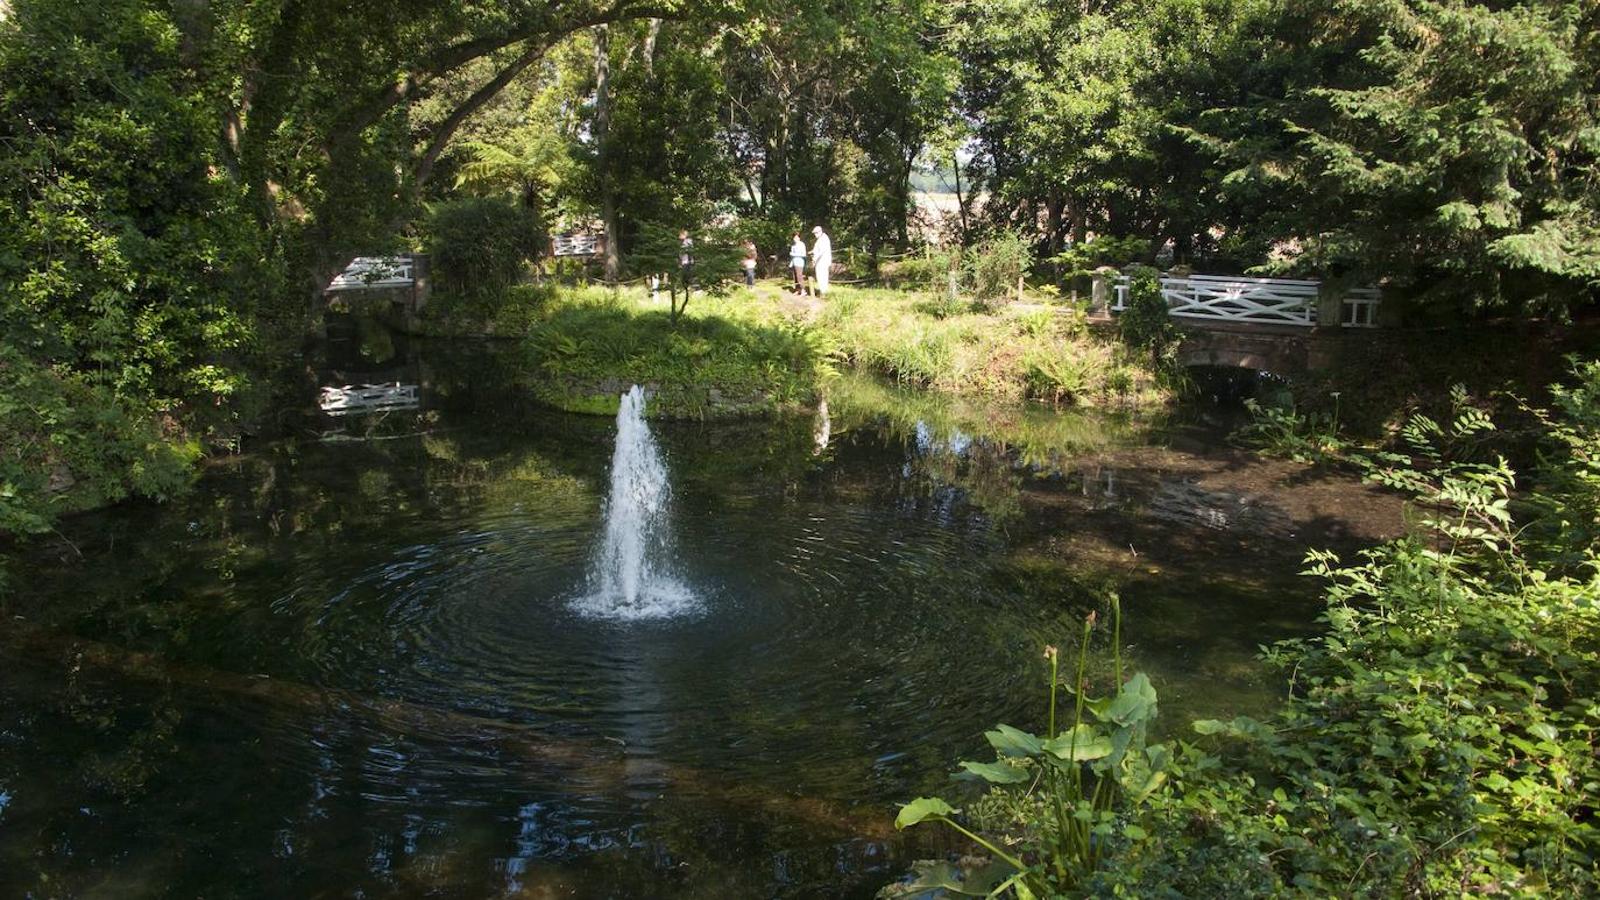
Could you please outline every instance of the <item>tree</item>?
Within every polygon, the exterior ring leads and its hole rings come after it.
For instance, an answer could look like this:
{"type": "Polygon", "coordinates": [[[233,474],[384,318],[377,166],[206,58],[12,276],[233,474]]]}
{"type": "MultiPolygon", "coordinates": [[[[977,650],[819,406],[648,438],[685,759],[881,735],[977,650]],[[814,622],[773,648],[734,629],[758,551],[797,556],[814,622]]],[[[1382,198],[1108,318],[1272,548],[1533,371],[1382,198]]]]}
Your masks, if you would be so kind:
{"type": "Polygon", "coordinates": [[[1585,2],[1538,0],[1495,5],[1406,0],[1379,4],[1295,2],[1262,8],[1245,24],[1234,52],[1263,60],[1249,73],[1260,95],[1202,116],[1191,136],[1222,154],[1232,168],[1223,181],[1230,194],[1258,203],[1263,211],[1246,229],[1254,246],[1298,246],[1274,267],[1366,280],[1388,277],[1434,307],[1458,310],[1513,306],[1535,311],[1557,310],[1594,293],[1600,270],[1600,112],[1594,99],[1600,68],[1600,8],[1585,2]]]}

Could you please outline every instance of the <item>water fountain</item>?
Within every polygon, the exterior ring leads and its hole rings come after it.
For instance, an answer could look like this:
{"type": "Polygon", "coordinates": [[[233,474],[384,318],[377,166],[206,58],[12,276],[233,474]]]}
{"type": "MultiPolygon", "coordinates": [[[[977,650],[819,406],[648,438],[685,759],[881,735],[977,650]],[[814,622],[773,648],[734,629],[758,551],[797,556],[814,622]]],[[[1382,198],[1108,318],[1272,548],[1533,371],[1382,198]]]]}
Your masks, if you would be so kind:
{"type": "Polygon", "coordinates": [[[691,610],[697,605],[694,597],[669,571],[671,545],[669,523],[670,485],[660,451],[644,417],[646,398],[637,384],[622,396],[617,417],[617,433],[611,468],[610,490],[604,511],[605,531],[590,568],[589,594],[576,602],[577,611],[594,617],[626,620],[668,618],[691,610]]]}

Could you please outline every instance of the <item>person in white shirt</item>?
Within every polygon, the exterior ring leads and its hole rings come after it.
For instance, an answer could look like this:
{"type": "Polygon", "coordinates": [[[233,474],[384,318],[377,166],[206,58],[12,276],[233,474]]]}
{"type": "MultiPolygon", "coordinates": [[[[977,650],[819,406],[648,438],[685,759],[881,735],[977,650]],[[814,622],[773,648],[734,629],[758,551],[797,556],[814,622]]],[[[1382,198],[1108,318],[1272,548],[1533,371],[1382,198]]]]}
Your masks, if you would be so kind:
{"type": "Polygon", "coordinates": [[[825,296],[828,290],[831,265],[831,241],[820,225],[813,228],[814,241],[811,251],[814,273],[817,284],[817,292],[819,296],[825,296]]]}

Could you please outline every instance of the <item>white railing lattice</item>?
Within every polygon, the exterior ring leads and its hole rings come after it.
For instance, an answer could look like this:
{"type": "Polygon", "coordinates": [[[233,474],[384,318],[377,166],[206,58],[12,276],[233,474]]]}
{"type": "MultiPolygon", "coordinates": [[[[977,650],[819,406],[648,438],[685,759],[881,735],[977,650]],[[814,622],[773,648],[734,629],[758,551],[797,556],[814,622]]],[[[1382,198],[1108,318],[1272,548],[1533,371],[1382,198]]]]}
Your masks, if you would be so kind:
{"type": "MultiPolygon", "coordinates": [[[[1259,278],[1242,276],[1189,275],[1183,277],[1163,276],[1158,280],[1171,316],[1226,322],[1270,324],[1310,327],[1318,323],[1318,298],[1322,283],[1314,280],[1259,278]]],[[[1376,327],[1380,294],[1377,288],[1348,289],[1342,298],[1340,326],[1345,327],[1376,327]]],[[[1123,274],[1115,279],[1112,313],[1126,310],[1130,279],[1123,274]]]]}
{"type": "Polygon", "coordinates": [[[582,256],[587,257],[598,255],[603,249],[598,235],[591,233],[569,233],[556,235],[552,239],[552,255],[558,257],[582,256]]]}
{"type": "Polygon", "coordinates": [[[416,284],[414,262],[409,256],[393,257],[356,257],[326,288],[326,292],[404,287],[411,287],[416,284]]]}

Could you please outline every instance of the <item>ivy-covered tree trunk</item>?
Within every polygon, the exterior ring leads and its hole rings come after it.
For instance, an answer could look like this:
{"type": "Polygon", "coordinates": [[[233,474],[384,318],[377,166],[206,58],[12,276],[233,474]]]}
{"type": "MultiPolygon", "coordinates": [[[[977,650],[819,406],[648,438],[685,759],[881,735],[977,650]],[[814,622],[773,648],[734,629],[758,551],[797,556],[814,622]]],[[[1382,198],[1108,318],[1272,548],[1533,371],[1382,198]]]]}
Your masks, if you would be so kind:
{"type": "Polygon", "coordinates": [[[616,193],[610,170],[611,77],[609,27],[603,25],[595,28],[595,132],[596,152],[599,164],[602,216],[605,234],[604,251],[604,277],[607,282],[616,283],[620,274],[620,231],[618,224],[616,193]]]}

